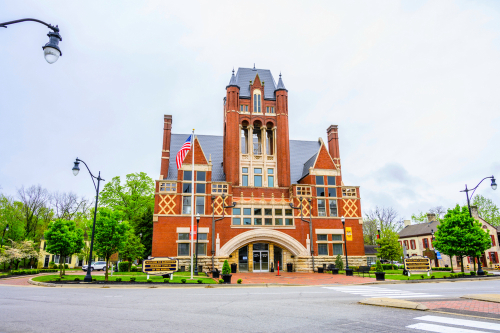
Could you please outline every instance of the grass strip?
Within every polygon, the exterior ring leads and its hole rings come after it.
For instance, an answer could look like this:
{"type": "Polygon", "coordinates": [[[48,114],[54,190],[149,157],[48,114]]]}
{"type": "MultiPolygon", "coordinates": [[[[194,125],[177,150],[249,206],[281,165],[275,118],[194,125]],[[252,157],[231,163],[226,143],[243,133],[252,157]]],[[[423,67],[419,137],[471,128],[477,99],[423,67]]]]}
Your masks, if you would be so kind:
{"type": "MultiPolygon", "coordinates": [[[[197,280],[202,280],[204,284],[214,284],[216,283],[213,279],[205,277],[200,276],[195,278],[194,280],[190,280],[189,277],[182,276],[178,276],[174,275],[173,281],[168,281],[175,283],[182,283],[181,279],[185,279],[187,283],[194,284],[198,284],[197,280]]],[[[147,276],[145,275],[143,276],[115,276],[107,278],[110,281],[116,281],[117,278],[121,278],[121,282],[129,282],[131,278],[136,278],[135,282],[147,282],[147,276]]],[[[55,282],[59,275],[46,275],[44,276],[40,276],[33,278],[33,281],[42,282],[55,282]]],[[[68,275],[62,277],[61,281],[74,281],[75,278],[79,278],[81,283],[86,275],[68,275]]],[[[161,276],[154,276],[150,275],[150,279],[154,282],[164,282],[164,278],[161,276]]],[[[101,275],[95,275],[92,277],[99,281],[105,281],[105,277],[101,275]]]]}

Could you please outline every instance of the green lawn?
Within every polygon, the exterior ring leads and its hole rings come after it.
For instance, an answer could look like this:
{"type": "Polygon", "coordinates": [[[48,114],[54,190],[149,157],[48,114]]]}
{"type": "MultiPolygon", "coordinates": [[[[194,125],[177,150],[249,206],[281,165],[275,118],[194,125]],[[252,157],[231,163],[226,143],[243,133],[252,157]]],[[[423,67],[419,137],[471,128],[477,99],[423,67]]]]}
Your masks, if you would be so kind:
{"type": "Polygon", "coordinates": [[[403,275],[401,270],[401,273],[397,274],[388,274],[386,271],[385,279],[388,280],[418,280],[422,279],[422,274],[424,277],[424,279],[429,279],[433,276],[436,278],[442,278],[446,276],[447,278],[450,276],[451,272],[440,271],[432,272],[429,277],[428,275],[427,277],[427,273],[417,273],[411,274],[411,276],[410,277],[406,276],[403,275]]]}
{"type": "MultiPolygon", "coordinates": [[[[177,283],[181,283],[181,279],[186,279],[186,283],[195,283],[196,285],[198,279],[202,280],[204,284],[214,284],[216,283],[213,279],[205,277],[200,276],[195,278],[195,280],[189,280],[189,277],[181,276],[175,274],[172,282],[177,283]]],[[[148,276],[144,275],[126,276],[109,276],[109,281],[116,281],[116,278],[120,278],[124,281],[130,281],[130,277],[135,277],[137,282],[146,282],[148,276]]],[[[60,276],[58,275],[47,275],[43,276],[39,276],[32,279],[35,281],[42,282],[47,282],[56,281],[54,280],[60,276]]],[[[63,277],[62,281],[74,281],[75,278],[79,278],[82,282],[85,276],[86,275],[68,275],[63,277]]],[[[163,277],[159,276],[154,276],[150,275],[150,279],[154,282],[162,282],[164,281],[163,277]]],[[[99,281],[104,281],[106,278],[102,275],[95,275],[92,277],[99,281]]]]}
{"type": "MultiPolygon", "coordinates": [[[[138,276],[143,275],[141,276],[145,276],[148,274],[141,272],[117,272],[113,273],[113,276],[129,276],[127,275],[133,276],[138,276]]],[[[190,277],[191,272],[175,272],[174,275],[177,276],[186,276],[190,277]]],[[[206,277],[206,274],[200,272],[198,276],[202,277],[206,277]]]]}

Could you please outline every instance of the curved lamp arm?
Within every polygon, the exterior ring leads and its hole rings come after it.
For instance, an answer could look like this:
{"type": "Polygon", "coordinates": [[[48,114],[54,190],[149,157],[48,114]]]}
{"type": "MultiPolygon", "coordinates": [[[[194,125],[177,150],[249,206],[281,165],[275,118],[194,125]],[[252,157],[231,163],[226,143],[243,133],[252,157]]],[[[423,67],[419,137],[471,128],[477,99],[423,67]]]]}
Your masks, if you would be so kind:
{"type": "Polygon", "coordinates": [[[97,192],[97,187],[95,183],[94,178],[98,180],[106,181],[100,177],[100,175],[97,177],[93,175],[86,163],[82,160],[78,158],[76,158],[75,166],[80,162],[82,162],[86,167],[88,171],[91,176],[91,178],[93,182],[94,186],[97,192]]]}
{"type": "Polygon", "coordinates": [[[57,25],[55,26],[53,26],[47,23],[40,20],[29,18],[25,18],[27,19],[23,19],[0,23],[0,27],[2,27],[7,28],[7,24],[8,25],[29,21],[37,22],[42,24],[53,30],[55,32],[59,32],[59,29],[57,25]]]}
{"type": "MultiPolygon", "coordinates": [[[[494,176],[490,176],[492,177],[486,177],[481,180],[475,187],[471,189],[467,189],[467,186],[465,190],[461,191],[462,192],[467,192],[472,191],[472,193],[469,198],[469,200],[472,200],[473,194],[474,196],[475,191],[484,180],[488,179],[492,179],[492,185],[494,184],[496,185],[494,176]]],[[[495,187],[494,189],[496,189],[495,187]]]]}

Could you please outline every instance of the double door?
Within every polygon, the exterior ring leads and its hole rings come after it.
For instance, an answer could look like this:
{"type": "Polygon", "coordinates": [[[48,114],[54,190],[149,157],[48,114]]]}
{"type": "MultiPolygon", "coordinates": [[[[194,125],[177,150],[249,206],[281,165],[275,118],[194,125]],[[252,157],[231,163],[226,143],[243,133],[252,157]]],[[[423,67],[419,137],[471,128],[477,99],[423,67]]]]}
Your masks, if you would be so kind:
{"type": "Polygon", "coordinates": [[[269,251],[267,250],[254,250],[253,253],[253,271],[256,272],[269,272],[269,251]]]}

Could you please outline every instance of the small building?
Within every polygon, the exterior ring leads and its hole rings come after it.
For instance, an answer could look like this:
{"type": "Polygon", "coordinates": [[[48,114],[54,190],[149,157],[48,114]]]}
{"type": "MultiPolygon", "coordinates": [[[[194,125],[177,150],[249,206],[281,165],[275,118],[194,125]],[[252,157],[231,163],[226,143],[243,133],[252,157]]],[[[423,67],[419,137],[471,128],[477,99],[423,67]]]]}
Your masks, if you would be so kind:
{"type": "MultiPolygon", "coordinates": [[[[406,247],[407,257],[419,255],[431,258],[431,262],[434,267],[438,267],[451,266],[450,257],[441,254],[441,259],[438,259],[438,255],[432,243],[433,239],[433,232],[437,232],[437,227],[440,223],[436,218],[435,214],[430,214],[427,214],[427,222],[412,225],[410,220],[405,220],[405,227],[399,233],[399,239],[402,246],[406,247]]],[[[482,224],[482,228],[488,231],[491,238],[491,247],[487,249],[480,259],[484,268],[496,268],[499,263],[499,254],[500,250],[499,241],[499,230],[487,222],[479,216],[476,206],[471,206],[471,210],[472,216],[482,224]]],[[[464,258],[464,264],[471,268],[474,263],[472,257],[464,258]]],[[[460,267],[460,258],[453,258],[453,266],[460,267]]]]}
{"type": "Polygon", "coordinates": [[[379,246],[377,245],[366,245],[364,246],[367,263],[368,266],[371,266],[376,264],[378,253],[376,249],[379,246]]]}

